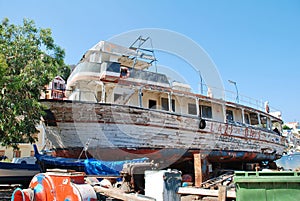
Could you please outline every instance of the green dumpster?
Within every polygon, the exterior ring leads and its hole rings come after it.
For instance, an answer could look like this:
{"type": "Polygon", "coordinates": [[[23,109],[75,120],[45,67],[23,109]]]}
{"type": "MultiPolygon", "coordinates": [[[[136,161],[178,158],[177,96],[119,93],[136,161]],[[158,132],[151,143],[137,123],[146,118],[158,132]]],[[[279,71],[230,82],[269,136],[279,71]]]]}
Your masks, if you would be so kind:
{"type": "Polygon", "coordinates": [[[249,172],[241,171],[235,171],[234,181],[236,185],[236,200],[239,201],[300,201],[300,172],[283,171],[269,172],[258,171],[258,172],[253,171],[249,172]]]}

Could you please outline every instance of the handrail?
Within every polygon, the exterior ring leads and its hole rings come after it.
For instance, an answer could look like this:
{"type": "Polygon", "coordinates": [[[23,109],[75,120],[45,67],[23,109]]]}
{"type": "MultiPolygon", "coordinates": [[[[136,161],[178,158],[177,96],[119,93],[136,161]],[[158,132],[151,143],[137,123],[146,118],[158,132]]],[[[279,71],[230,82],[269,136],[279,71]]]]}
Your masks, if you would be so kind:
{"type": "MultiPolygon", "coordinates": [[[[250,107],[258,110],[265,111],[265,101],[256,99],[242,94],[239,94],[239,102],[238,104],[250,107]]],[[[225,90],[224,93],[224,100],[230,102],[236,103],[236,92],[228,90],[225,90]]],[[[207,84],[202,84],[203,94],[201,94],[207,96],[208,94],[208,90],[209,88],[214,89],[220,89],[216,87],[205,85],[207,84]]],[[[280,110],[272,106],[269,106],[270,110],[269,112],[271,113],[274,112],[280,112],[280,110]]]]}
{"type": "MultiPolygon", "coordinates": [[[[236,104],[238,104],[250,107],[256,109],[256,110],[265,111],[265,101],[256,99],[242,94],[239,94],[239,103],[236,104]]],[[[225,90],[224,93],[224,101],[235,103],[236,103],[236,92],[228,90],[225,90]]],[[[201,95],[208,96],[208,90],[209,88],[218,89],[217,87],[212,87],[205,84],[203,84],[203,94],[201,95]]],[[[93,93],[95,100],[98,101],[97,98],[97,97],[93,91],[85,90],[76,91],[79,93],[93,93]]],[[[280,110],[272,106],[269,106],[270,110],[269,112],[271,113],[274,112],[280,112],[280,110]]],[[[64,89],[60,89],[63,92],[69,91],[72,92],[71,90],[64,89]]],[[[53,90],[49,88],[45,90],[53,90]]],[[[55,89],[58,90],[60,90],[59,89],[55,89]]]]}

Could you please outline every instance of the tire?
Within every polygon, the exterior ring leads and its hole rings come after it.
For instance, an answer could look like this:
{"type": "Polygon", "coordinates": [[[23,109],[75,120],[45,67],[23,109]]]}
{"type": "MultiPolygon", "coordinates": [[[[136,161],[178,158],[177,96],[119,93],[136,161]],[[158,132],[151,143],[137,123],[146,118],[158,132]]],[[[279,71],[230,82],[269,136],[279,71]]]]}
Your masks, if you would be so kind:
{"type": "Polygon", "coordinates": [[[200,119],[199,126],[200,129],[204,129],[206,127],[206,123],[204,119],[200,119]]]}

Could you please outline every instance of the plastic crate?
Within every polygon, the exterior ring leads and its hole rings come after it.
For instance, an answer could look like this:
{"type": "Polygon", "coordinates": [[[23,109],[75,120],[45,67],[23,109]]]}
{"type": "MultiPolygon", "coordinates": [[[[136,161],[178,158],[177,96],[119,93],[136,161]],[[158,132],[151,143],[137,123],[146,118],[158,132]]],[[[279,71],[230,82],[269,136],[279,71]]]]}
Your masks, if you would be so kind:
{"type": "Polygon", "coordinates": [[[300,201],[300,172],[282,171],[284,172],[255,172],[235,171],[234,181],[236,184],[236,200],[239,201],[300,201]]]}

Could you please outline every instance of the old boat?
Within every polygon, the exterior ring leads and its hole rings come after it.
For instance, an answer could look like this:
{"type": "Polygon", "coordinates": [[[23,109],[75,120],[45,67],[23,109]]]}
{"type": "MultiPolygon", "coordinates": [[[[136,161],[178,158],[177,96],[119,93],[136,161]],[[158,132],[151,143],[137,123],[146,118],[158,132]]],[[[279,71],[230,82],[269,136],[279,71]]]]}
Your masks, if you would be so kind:
{"type": "Polygon", "coordinates": [[[78,157],[83,150],[87,154],[101,160],[120,160],[144,157],[158,161],[164,167],[191,159],[193,153],[203,153],[210,163],[230,163],[241,164],[275,160],[281,156],[285,147],[285,141],[281,134],[282,120],[266,111],[237,103],[214,98],[209,95],[197,94],[193,93],[189,85],[176,82],[170,82],[165,74],[156,73],[148,70],[155,58],[151,53],[144,52],[140,47],[124,47],[105,41],[101,41],[86,52],[67,80],[66,100],[55,100],[45,99],[40,101],[48,107],[44,118],[47,138],[51,142],[57,156],[68,157],[78,157]]]}

